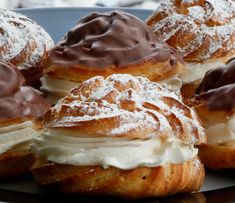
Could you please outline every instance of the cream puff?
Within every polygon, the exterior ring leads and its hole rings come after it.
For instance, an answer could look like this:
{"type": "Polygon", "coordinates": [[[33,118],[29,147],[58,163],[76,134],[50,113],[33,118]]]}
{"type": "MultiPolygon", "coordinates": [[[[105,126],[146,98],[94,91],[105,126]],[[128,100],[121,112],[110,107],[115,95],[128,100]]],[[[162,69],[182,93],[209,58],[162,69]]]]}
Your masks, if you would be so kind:
{"type": "Polygon", "coordinates": [[[161,3],[160,5],[147,20],[147,24],[152,27],[157,37],[176,49],[183,54],[185,62],[186,71],[179,75],[184,85],[182,91],[183,94],[187,97],[192,96],[195,90],[208,70],[217,66],[223,65],[231,58],[235,55],[235,8],[231,1],[231,0],[181,0],[168,0],[161,3]]]}
{"type": "Polygon", "coordinates": [[[37,183],[41,187],[67,193],[75,193],[89,195],[107,195],[128,198],[160,197],[180,192],[188,192],[197,191],[202,185],[204,178],[204,168],[197,156],[198,150],[194,145],[206,142],[206,137],[203,129],[194,110],[184,104],[180,95],[158,84],[140,76],[136,77],[126,74],[114,74],[105,78],[101,76],[96,76],[84,82],[78,87],[74,88],[69,95],[60,100],[45,116],[45,123],[46,129],[42,137],[36,138],[32,147],[37,159],[31,169],[37,183]]]}
{"type": "Polygon", "coordinates": [[[28,86],[25,86],[25,80],[17,68],[12,65],[0,62],[0,179],[21,174],[27,171],[34,161],[34,157],[29,148],[32,139],[41,134],[43,128],[41,119],[45,113],[51,106],[47,100],[42,97],[38,91],[28,86]]]}
{"type": "Polygon", "coordinates": [[[49,51],[54,45],[54,43],[48,33],[40,26],[35,22],[23,15],[18,13],[3,9],[0,9],[0,20],[1,18],[0,27],[0,39],[1,37],[0,46],[0,61],[5,62],[9,62],[17,66],[26,79],[27,84],[34,85],[39,79],[42,75],[43,71],[43,67],[49,51]]]}
{"type": "Polygon", "coordinates": [[[92,13],[80,19],[76,26],[72,28],[58,44],[50,51],[45,70],[45,74],[41,80],[42,84],[42,90],[48,94],[48,98],[55,104],[58,99],[63,97],[68,94],[71,88],[76,86],[80,83],[94,76],[107,76],[116,73],[126,73],[134,75],[144,76],[154,81],[161,81],[171,79],[168,83],[169,85],[179,89],[181,86],[181,81],[174,77],[183,71],[184,67],[182,63],[182,58],[175,50],[157,38],[152,31],[146,24],[136,17],[127,13],[119,11],[113,11],[105,13],[92,13]]]}
{"type": "Polygon", "coordinates": [[[235,76],[235,60],[231,59],[226,65],[213,69],[207,72],[199,87],[196,89],[195,99],[192,99],[191,103],[196,109],[208,136],[208,143],[203,145],[199,147],[199,153],[202,160],[205,165],[210,168],[213,169],[235,168],[235,76]]]}

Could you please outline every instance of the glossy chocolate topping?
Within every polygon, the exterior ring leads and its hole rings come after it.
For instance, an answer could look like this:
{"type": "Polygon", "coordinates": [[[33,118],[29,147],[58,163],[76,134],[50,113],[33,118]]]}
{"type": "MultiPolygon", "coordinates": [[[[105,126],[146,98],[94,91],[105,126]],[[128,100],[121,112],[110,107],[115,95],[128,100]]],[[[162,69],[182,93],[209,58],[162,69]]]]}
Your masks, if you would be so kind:
{"type": "Polygon", "coordinates": [[[215,68],[207,72],[203,80],[197,89],[195,93],[196,93],[196,98],[206,99],[208,106],[208,108],[214,110],[231,110],[235,108],[235,57],[227,62],[227,64],[222,67],[215,68]]]}
{"type": "Polygon", "coordinates": [[[25,85],[25,81],[23,77],[17,68],[11,65],[0,62],[0,121],[3,120],[22,118],[28,118],[37,119],[43,116],[47,110],[51,107],[47,100],[42,97],[40,92],[32,88],[25,85]]]}
{"type": "Polygon", "coordinates": [[[62,41],[61,40],[51,52],[49,58],[49,63],[67,67],[74,65],[79,65],[93,69],[105,69],[113,65],[117,67],[125,67],[129,65],[138,63],[144,60],[152,60],[160,62],[166,61],[170,59],[173,65],[177,63],[177,54],[174,49],[171,48],[163,42],[158,40],[152,30],[146,24],[136,17],[127,13],[116,11],[104,13],[93,13],[81,19],[75,27],[69,31],[62,41]]]}

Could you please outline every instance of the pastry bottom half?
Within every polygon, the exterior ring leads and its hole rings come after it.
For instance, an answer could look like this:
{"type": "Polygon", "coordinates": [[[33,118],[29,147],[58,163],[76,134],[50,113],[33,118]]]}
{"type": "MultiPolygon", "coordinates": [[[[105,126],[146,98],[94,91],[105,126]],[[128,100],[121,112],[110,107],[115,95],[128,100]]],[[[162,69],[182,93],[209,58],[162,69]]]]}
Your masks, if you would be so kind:
{"type": "Polygon", "coordinates": [[[8,178],[11,177],[23,174],[29,172],[30,167],[32,166],[35,160],[35,155],[34,157],[33,153],[28,150],[16,150],[12,151],[10,150],[4,153],[5,154],[0,155],[0,179],[8,178]]]}
{"type": "Polygon", "coordinates": [[[181,164],[167,164],[163,166],[155,167],[140,167],[130,170],[122,170],[112,167],[105,169],[98,166],[75,166],[58,164],[44,160],[37,159],[31,169],[31,171],[34,176],[37,183],[40,187],[49,189],[65,193],[76,193],[86,195],[99,195],[114,196],[124,198],[131,198],[162,197],[177,193],[191,192],[199,190],[204,180],[205,172],[202,164],[198,157],[196,157],[191,160],[185,162],[181,164]]]}
{"type": "Polygon", "coordinates": [[[205,166],[211,169],[215,170],[224,169],[235,168],[235,141],[229,141],[229,142],[221,144],[204,144],[200,146],[199,147],[199,154],[201,159],[205,166]]]}

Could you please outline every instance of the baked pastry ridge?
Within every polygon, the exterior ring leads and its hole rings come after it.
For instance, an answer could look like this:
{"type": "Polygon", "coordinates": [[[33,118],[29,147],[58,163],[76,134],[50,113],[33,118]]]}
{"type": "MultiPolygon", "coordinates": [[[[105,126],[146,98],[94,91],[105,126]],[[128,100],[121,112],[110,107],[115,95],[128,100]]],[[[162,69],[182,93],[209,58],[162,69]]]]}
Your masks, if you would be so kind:
{"type": "Polygon", "coordinates": [[[180,75],[180,77],[184,84],[193,83],[200,83],[200,82],[207,70],[217,66],[224,65],[229,59],[235,55],[234,36],[235,38],[235,9],[232,1],[228,0],[169,0],[165,0],[161,4],[147,20],[147,24],[153,27],[155,33],[158,37],[183,54],[186,67],[186,71],[180,75]]]}
{"type": "Polygon", "coordinates": [[[47,100],[42,97],[40,92],[30,87],[25,85],[25,80],[17,68],[10,64],[0,62],[0,178],[4,178],[26,172],[32,164],[34,159],[33,155],[29,150],[29,142],[35,137],[39,135],[42,131],[42,118],[44,114],[51,106],[47,100]],[[16,169],[15,164],[20,164],[20,166],[16,169]]]}
{"type": "Polygon", "coordinates": [[[0,9],[0,16],[1,20],[0,25],[1,30],[0,37],[1,35],[0,52],[0,61],[9,62],[15,65],[19,69],[26,79],[26,81],[29,85],[35,82],[42,76],[42,69],[48,54],[48,51],[54,46],[54,42],[46,31],[34,21],[19,13],[3,9],[0,9]]]}
{"type": "MultiPolygon", "coordinates": [[[[119,73],[126,73],[134,75],[144,76],[154,81],[160,81],[172,78],[184,70],[182,58],[175,50],[157,38],[152,31],[146,24],[136,17],[127,13],[119,11],[113,11],[105,13],[92,13],[80,19],[75,27],[68,31],[64,38],[50,51],[45,70],[45,75],[42,79],[42,90],[48,93],[48,97],[55,97],[56,102],[60,98],[66,96],[69,92],[71,88],[76,86],[87,79],[99,75],[107,77],[112,74],[119,73]]],[[[180,81],[174,78],[172,86],[174,85],[179,89],[181,84],[180,81]]]]}
{"type": "Polygon", "coordinates": [[[178,192],[186,192],[198,190],[204,178],[204,170],[200,161],[197,157],[197,150],[194,145],[206,142],[206,137],[195,112],[184,104],[180,96],[172,91],[142,77],[136,77],[125,74],[115,74],[105,78],[101,76],[94,77],[84,82],[78,87],[73,89],[70,94],[58,102],[45,116],[46,130],[42,137],[35,139],[33,149],[38,157],[31,170],[38,184],[43,187],[47,187],[64,192],[103,195],[113,195],[121,197],[137,198],[155,196],[164,196],[178,192]],[[150,186],[148,181],[144,183],[144,174],[148,174],[153,185],[160,184],[155,188],[150,186]],[[179,182],[179,187],[173,184],[179,182]],[[117,183],[117,188],[113,185],[117,183]]]}

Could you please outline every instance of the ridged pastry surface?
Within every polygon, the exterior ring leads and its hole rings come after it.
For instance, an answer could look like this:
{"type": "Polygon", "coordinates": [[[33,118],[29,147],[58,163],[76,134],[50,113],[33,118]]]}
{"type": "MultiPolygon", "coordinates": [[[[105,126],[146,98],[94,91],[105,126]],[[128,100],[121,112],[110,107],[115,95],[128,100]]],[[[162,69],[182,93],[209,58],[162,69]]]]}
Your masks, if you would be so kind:
{"type": "Polygon", "coordinates": [[[25,16],[8,10],[0,9],[0,60],[4,62],[10,62],[15,65],[20,66],[24,69],[33,68],[31,67],[35,68],[41,65],[42,61],[45,59],[47,52],[54,44],[51,38],[45,31],[43,28],[25,16]]]}
{"type": "Polygon", "coordinates": [[[233,56],[235,52],[234,40],[235,34],[235,8],[230,0],[167,0],[162,2],[156,10],[147,20],[147,24],[153,27],[155,34],[161,39],[182,53],[183,53],[185,61],[202,61],[219,57],[233,56]]]}
{"type": "Polygon", "coordinates": [[[192,144],[205,142],[205,135],[195,112],[184,104],[180,96],[172,91],[164,88],[160,85],[142,77],[135,77],[125,74],[115,74],[106,78],[99,76],[90,79],[84,82],[78,87],[73,89],[70,95],[59,101],[57,105],[50,110],[46,115],[47,129],[61,130],[67,132],[77,132],[73,136],[102,137],[124,137],[132,139],[145,139],[157,137],[176,137],[186,143],[192,144]]]}
{"type": "Polygon", "coordinates": [[[132,199],[154,197],[163,197],[177,193],[187,193],[199,190],[203,182],[205,174],[204,167],[198,157],[180,164],[167,164],[163,166],[151,168],[149,167],[141,167],[131,170],[122,170],[112,167],[105,170],[99,166],[95,167],[83,166],[85,167],[80,167],[68,165],[63,165],[47,162],[44,160],[36,160],[31,170],[38,185],[45,188],[65,193],[70,193],[88,195],[117,196],[115,197],[132,199]]]}

